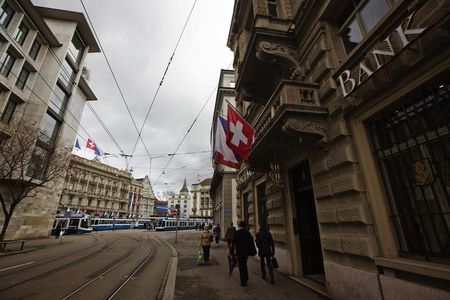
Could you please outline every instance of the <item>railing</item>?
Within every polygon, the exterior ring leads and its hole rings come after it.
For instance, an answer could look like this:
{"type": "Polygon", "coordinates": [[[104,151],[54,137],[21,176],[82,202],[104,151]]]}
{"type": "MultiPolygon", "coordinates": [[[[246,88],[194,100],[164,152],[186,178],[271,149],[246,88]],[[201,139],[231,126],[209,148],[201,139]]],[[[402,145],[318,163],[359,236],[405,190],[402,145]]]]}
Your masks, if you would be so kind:
{"type": "Polygon", "coordinates": [[[291,81],[284,80],[280,84],[269,101],[264,108],[261,114],[255,119],[255,140],[257,139],[264,133],[274,117],[279,113],[281,106],[289,104],[307,106],[320,106],[318,92],[318,88],[317,84],[307,83],[295,81],[291,81]]]}

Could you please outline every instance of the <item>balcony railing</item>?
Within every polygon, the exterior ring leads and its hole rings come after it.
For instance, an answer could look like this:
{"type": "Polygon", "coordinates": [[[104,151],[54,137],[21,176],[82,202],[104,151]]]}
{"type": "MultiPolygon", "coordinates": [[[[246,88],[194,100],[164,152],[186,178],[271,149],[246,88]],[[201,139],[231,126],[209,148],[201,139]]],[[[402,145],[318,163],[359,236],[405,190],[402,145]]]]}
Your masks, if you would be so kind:
{"type": "Polygon", "coordinates": [[[298,81],[282,81],[273,95],[263,110],[263,111],[256,119],[255,124],[255,140],[259,138],[267,129],[270,123],[272,125],[272,120],[278,116],[282,107],[289,106],[301,106],[305,112],[320,106],[318,92],[318,88],[317,84],[300,82],[298,81]]]}

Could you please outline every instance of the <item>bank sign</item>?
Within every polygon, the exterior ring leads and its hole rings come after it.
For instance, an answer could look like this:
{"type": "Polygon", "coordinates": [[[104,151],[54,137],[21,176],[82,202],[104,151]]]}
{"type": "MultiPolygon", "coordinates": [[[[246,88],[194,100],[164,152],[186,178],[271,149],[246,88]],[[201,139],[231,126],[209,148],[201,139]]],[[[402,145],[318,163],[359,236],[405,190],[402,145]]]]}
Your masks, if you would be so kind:
{"type": "Polygon", "coordinates": [[[392,59],[403,51],[408,45],[419,37],[427,28],[412,28],[411,23],[415,12],[413,12],[392,32],[380,43],[366,53],[362,61],[352,69],[344,70],[337,78],[337,82],[341,87],[344,97],[344,98],[350,95],[355,89],[357,87],[365,82],[370,78],[385,65],[389,63],[392,59]],[[399,41],[396,47],[393,46],[392,40],[395,39],[399,41]]]}

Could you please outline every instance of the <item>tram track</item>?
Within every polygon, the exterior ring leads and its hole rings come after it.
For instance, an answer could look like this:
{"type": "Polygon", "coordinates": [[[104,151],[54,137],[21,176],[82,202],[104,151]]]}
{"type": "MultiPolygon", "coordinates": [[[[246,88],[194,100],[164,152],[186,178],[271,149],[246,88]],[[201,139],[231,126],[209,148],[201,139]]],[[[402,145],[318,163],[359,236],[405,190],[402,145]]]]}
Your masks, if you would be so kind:
{"type": "MultiPolygon", "coordinates": [[[[33,264],[33,265],[26,268],[22,268],[11,272],[5,273],[4,275],[0,275],[0,279],[1,279],[15,275],[19,273],[28,271],[46,264],[48,264],[67,257],[67,253],[62,255],[48,260],[42,261],[43,262],[33,264]]],[[[94,236],[94,243],[92,243],[80,249],[73,249],[72,253],[73,252],[79,251],[83,251],[87,250],[97,243],[98,239],[99,240],[97,236],[94,236]]],[[[107,238],[103,240],[106,241],[105,245],[108,243],[107,238]]]]}
{"type": "MultiPolygon", "coordinates": [[[[41,279],[52,275],[58,272],[66,269],[76,265],[81,262],[96,256],[100,254],[104,251],[110,248],[123,237],[119,237],[110,243],[109,239],[100,249],[94,250],[83,256],[77,259],[57,267],[23,280],[18,282],[13,283],[4,288],[0,289],[0,293],[6,291],[34,280],[41,279]]],[[[39,264],[33,265],[32,267],[20,270],[15,273],[31,270],[35,268],[49,263],[49,261],[39,264]]],[[[51,261],[54,262],[65,257],[59,257],[51,261]]],[[[6,275],[10,276],[11,274],[6,275]]]]}
{"type": "MultiPolygon", "coordinates": [[[[67,295],[60,299],[64,300],[69,299],[79,294],[84,291],[100,279],[104,279],[105,275],[109,274],[118,267],[132,257],[141,246],[142,242],[139,238],[138,244],[135,248],[131,249],[115,263],[111,265],[105,270],[80,286],[76,289],[67,295]]],[[[140,260],[136,267],[129,271],[127,273],[124,277],[109,294],[109,295],[104,298],[108,299],[113,299],[126,285],[129,281],[131,279],[142,270],[142,268],[150,262],[156,253],[156,249],[150,241],[151,246],[149,252],[144,259],[140,260]]]]}

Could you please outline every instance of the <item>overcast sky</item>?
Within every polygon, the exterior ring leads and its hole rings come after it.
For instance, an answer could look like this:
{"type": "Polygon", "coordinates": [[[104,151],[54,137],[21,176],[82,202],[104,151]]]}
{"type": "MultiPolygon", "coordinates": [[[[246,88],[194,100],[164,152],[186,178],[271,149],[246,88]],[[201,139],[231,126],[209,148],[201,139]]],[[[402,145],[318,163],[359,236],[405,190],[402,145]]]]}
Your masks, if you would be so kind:
{"type": "MultiPolygon", "coordinates": [[[[220,70],[230,68],[234,56],[226,46],[234,0],[197,0],[196,4],[159,93],[144,128],[142,135],[150,154],[164,156],[152,159],[151,180],[153,184],[160,177],[153,189],[158,192],[169,190],[179,192],[185,177],[189,185],[212,176],[210,153],[180,154],[175,156],[162,176],[163,167],[168,163],[169,153],[173,153],[218,82],[220,70]]],[[[195,0],[83,0],[84,4],[139,129],[140,128],[193,4],[195,0]]],[[[138,136],[102,53],[88,54],[86,65],[91,73],[90,85],[99,101],[90,102],[126,155],[131,153],[138,136]]],[[[178,151],[180,153],[210,151],[210,131],[216,92],[214,92],[206,107],[178,151]]],[[[86,105],[80,122],[103,152],[119,154],[119,150],[86,105]]],[[[149,174],[150,162],[140,141],[129,166],[133,168],[133,177],[138,178],[149,174]]],[[[45,6],[83,12],[82,2],[75,0],[33,0],[34,5],[45,6]]],[[[77,154],[92,159],[94,154],[85,149],[86,134],[79,130],[81,149],[77,154]]],[[[126,167],[124,157],[107,157],[104,162],[121,169],[126,167]]]]}

